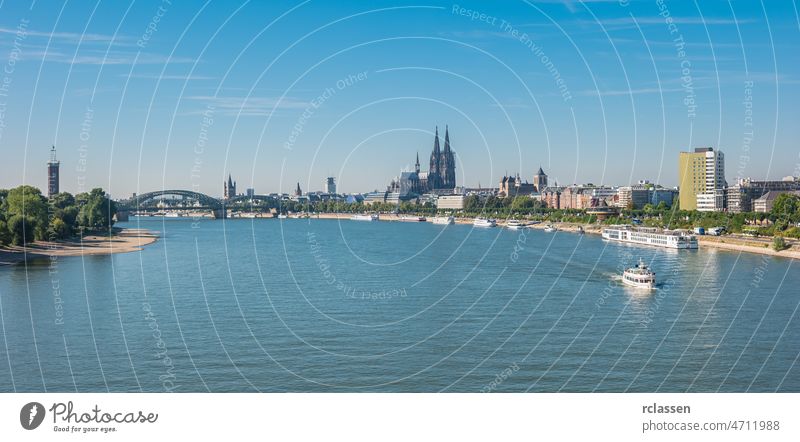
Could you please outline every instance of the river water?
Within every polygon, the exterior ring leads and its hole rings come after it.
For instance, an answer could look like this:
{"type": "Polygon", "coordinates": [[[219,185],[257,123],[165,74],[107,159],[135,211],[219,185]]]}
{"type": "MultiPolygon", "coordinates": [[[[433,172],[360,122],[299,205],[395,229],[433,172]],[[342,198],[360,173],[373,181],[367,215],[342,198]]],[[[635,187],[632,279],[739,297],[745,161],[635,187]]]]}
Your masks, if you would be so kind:
{"type": "Polygon", "coordinates": [[[160,233],[160,240],[137,253],[63,258],[0,268],[0,313],[3,339],[0,343],[0,391],[159,392],[398,391],[603,392],[800,391],[800,272],[793,260],[715,250],[681,251],[606,243],[599,236],[410,223],[321,220],[206,220],[135,218],[119,227],[139,227],[160,233]],[[620,286],[619,274],[642,257],[658,274],[659,288],[647,292],[620,286]]]}

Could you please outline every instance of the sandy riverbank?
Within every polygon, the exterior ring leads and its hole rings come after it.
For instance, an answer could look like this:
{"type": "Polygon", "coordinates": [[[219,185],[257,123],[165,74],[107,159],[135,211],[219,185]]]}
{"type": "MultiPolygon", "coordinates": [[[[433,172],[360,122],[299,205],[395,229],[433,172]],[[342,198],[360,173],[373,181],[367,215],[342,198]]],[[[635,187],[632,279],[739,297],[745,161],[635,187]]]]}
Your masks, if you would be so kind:
{"type": "Polygon", "coordinates": [[[22,262],[28,259],[35,259],[45,257],[81,256],[90,255],[102,255],[140,251],[143,247],[156,241],[158,236],[153,233],[143,229],[114,229],[111,235],[87,235],[79,239],[52,242],[40,241],[25,247],[17,246],[11,246],[4,248],[0,248],[0,265],[22,262]]]}
{"type": "Polygon", "coordinates": [[[738,252],[755,253],[764,255],[777,256],[794,259],[800,259],[800,248],[797,243],[793,244],[787,241],[787,244],[792,244],[790,248],[780,251],[775,251],[772,247],[772,239],[758,240],[743,239],[736,237],[723,236],[719,237],[703,236],[697,236],[700,248],[714,248],[738,252]]]}

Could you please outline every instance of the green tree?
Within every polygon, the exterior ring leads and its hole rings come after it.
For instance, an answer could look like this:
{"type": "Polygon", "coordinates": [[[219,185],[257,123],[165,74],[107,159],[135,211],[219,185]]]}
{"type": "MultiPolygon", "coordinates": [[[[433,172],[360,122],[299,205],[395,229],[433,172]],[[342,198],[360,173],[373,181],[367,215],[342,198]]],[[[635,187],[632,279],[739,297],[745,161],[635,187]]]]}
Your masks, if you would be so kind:
{"type": "Polygon", "coordinates": [[[771,213],[775,219],[796,220],[800,217],[800,199],[797,195],[786,193],[784,193],[777,196],[772,207],[771,213]]]}
{"type": "Polygon", "coordinates": [[[113,224],[113,217],[116,212],[116,204],[108,198],[103,190],[99,188],[96,188],[87,193],[78,194],[75,198],[80,207],[77,217],[77,224],[80,229],[97,230],[110,228],[113,224]]]}
{"type": "Polygon", "coordinates": [[[10,235],[12,244],[20,246],[33,242],[35,238],[34,229],[34,221],[29,217],[17,214],[16,214],[9,218],[7,228],[10,235]]]}
{"type": "Polygon", "coordinates": [[[64,192],[60,192],[50,197],[49,201],[51,205],[55,208],[62,209],[75,205],[75,198],[70,193],[64,192]]]}
{"type": "Polygon", "coordinates": [[[480,203],[478,195],[470,195],[465,198],[464,205],[464,210],[468,212],[475,212],[479,211],[480,207],[480,203]]]}
{"type": "Polygon", "coordinates": [[[8,244],[11,240],[11,236],[6,223],[5,219],[0,218],[0,246],[4,246],[8,244]]]}
{"type": "MultiPolygon", "coordinates": [[[[12,218],[16,216],[24,217],[30,225],[27,227],[34,239],[46,239],[48,223],[48,210],[46,200],[41,194],[40,190],[32,186],[24,185],[9,190],[7,194],[3,205],[8,219],[8,229],[15,235],[12,229],[12,218]]],[[[14,226],[20,227],[21,220],[16,220],[14,226]]],[[[27,238],[27,229],[24,237],[27,238]]]]}
{"type": "Polygon", "coordinates": [[[787,248],[789,248],[788,247],[783,237],[779,236],[777,236],[773,238],[772,246],[775,251],[781,251],[787,248]]]}
{"type": "Polygon", "coordinates": [[[51,220],[48,230],[48,238],[53,239],[65,239],[71,237],[73,232],[72,226],[68,224],[61,218],[56,217],[51,220]]]}

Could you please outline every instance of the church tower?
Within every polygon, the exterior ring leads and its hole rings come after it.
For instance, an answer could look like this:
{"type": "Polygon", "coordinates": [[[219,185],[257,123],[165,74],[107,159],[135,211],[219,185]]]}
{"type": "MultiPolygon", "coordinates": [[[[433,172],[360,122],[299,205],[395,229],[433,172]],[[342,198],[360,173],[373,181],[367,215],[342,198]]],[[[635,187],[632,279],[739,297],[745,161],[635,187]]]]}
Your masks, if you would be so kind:
{"type": "Polygon", "coordinates": [[[224,184],[224,190],[223,195],[224,199],[230,199],[236,197],[237,193],[236,192],[236,183],[232,179],[230,173],[228,179],[224,184]]]}
{"type": "Polygon", "coordinates": [[[533,178],[533,183],[537,192],[540,193],[548,186],[548,178],[540,166],[539,170],[537,172],[533,178]]]}
{"type": "Polygon", "coordinates": [[[452,189],[456,187],[455,168],[455,164],[454,155],[450,147],[449,134],[449,130],[446,125],[445,144],[440,163],[440,176],[443,178],[441,183],[443,188],[452,189]]]}
{"type": "Polygon", "coordinates": [[[428,188],[432,190],[441,188],[442,180],[442,176],[440,175],[441,165],[441,152],[438,133],[438,125],[435,131],[435,136],[433,152],[431,153],[428,177],[428,188]]]}
{"type": "Polygon", "coordinates": [[[417,152],[416,158],[415,169],[415,173],[419,174],[420,172],[420,166],[419,157],[419,153],[417,152]]]}

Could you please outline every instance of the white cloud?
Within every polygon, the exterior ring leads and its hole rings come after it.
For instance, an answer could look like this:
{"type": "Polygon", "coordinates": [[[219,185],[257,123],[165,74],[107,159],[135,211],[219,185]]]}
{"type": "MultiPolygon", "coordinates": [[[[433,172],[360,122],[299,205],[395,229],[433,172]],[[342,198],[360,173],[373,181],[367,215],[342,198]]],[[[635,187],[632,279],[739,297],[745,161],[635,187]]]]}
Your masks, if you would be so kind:
{"type": "Polygon", "coordinates": [[[50,48],[46,50],[42,49],[27,50],[22,52],[23,59],[57,63],[91,65],[130,65],[135,63],[138,65],[155,65],[189,63],[194,63],[196,59],[185,57],[171,57],[148,53],[139,53],[137,58],[137,52],[119,51],[109,51],[107,54],[105,50],[82,50],[77,53],[50,48]]]}
{"type": "Polygon", "coordinates": [[[215,114],[231,116],[254,116],[267,117],[272,115],[279,110],[300,109],[306,109],[312,103],[288,97],[281,99],[278,97],[250,97],[218,96],[187,96],[187,100],[202,102],[206,105],[212,105],[215,109],[215,114]]]}
{"type": "MultiPolygon", "coordinates": [[[[26,35],[29,37],[48,39],[52,41],[64,43],[111,43],[123,45],[128,45],[135,44],[135,38],[123,35],[111,35],[87,33],[59,32],[47,32],[31,30],[25,30],[26,35]]],[[[19,29],[13,28],[0,27],[0,34],[16,34],[19,29]]]]}
{"type": "Polygon", "coordinates": [[[160,80],[164,81],[168,80],[189,81],[203,81],[216,80],[215,77],[197,75],[171,74],[166,74],[162,75],[156,74],[133,74],[129,75],[125,74],[120,74],[119,76],[124,78],[139,79],[143,79],[160,80]]]}

